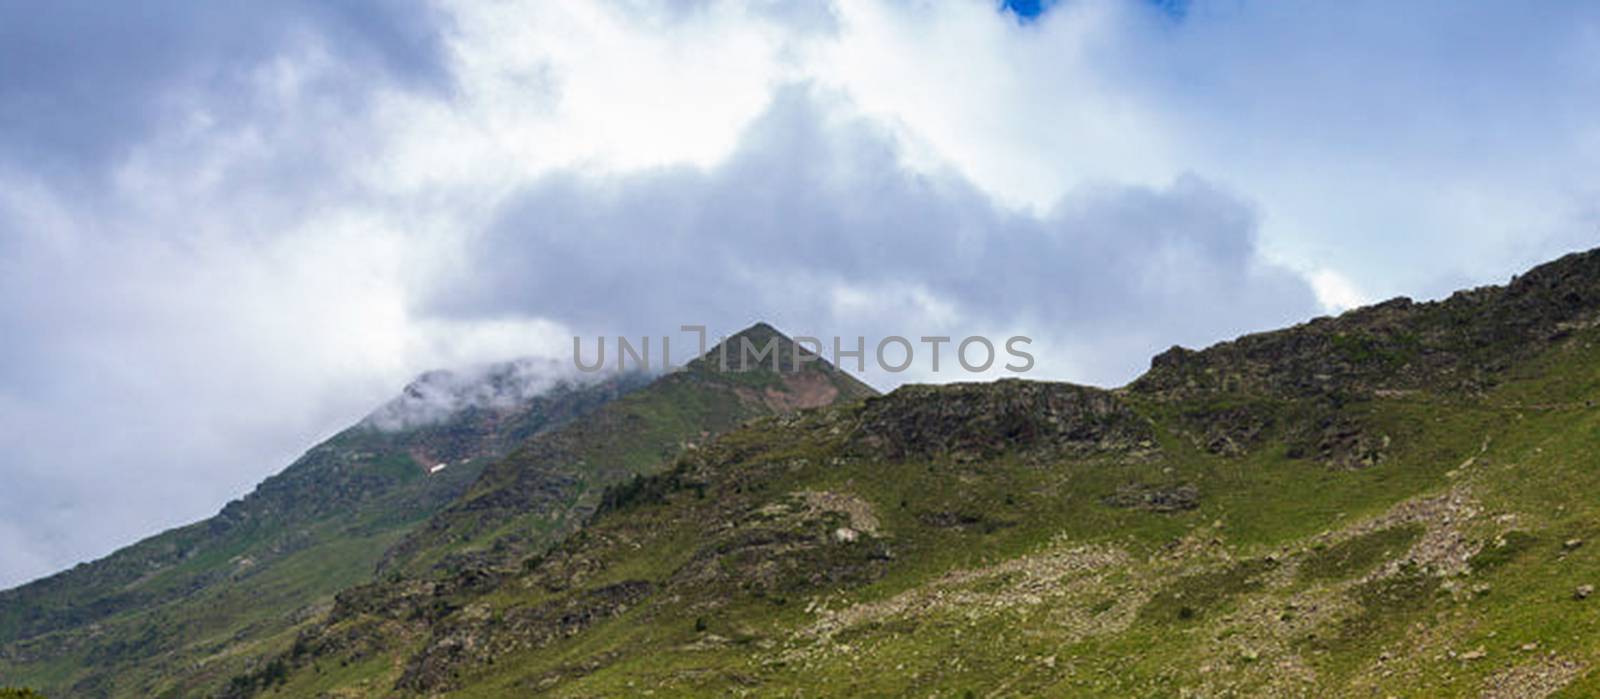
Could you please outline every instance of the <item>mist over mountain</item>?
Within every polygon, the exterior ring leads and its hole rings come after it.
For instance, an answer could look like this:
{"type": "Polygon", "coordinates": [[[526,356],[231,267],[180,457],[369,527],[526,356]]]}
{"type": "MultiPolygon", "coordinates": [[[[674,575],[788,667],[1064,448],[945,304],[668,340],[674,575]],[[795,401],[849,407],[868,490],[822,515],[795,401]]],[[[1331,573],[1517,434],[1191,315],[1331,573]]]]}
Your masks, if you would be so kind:
{"type": "Polygon", "coordinates": [[[299,459],[205,520],[156,534],[103,558],[0,593],[0,677],[9,680],[24,667],[56,666],[73,678],[71,687],[49,683],[54,690],[87,695],[146,691],[148,685],[112,682],[136,667],[157,676],[177,674],[219,642],[257,642],[295,627],[340,589],[368,579],[390,545],[430,515],[460,496],[489,464],[530,439],[567,424],[648,383],[643,374],[593,374],[580,381],[563,379],[558,366],[521,361],[457,371],[430,372],[361,422],[310,448],[299,459]]]}
{"type": "Polygon", "coordinates": [[[402,394],[371,413],[360,423],[387,431],[400,431],[439,423],[468,410],[484,410],[494,412],[508,412],[526,404],[531,399],[557,389],[575,390],[613,377],[603,373],[578,372],[571,362],[552,359],[524,358],[512,361],[453,370],[441,369],[424,373],[405,387],[402,394]]]}

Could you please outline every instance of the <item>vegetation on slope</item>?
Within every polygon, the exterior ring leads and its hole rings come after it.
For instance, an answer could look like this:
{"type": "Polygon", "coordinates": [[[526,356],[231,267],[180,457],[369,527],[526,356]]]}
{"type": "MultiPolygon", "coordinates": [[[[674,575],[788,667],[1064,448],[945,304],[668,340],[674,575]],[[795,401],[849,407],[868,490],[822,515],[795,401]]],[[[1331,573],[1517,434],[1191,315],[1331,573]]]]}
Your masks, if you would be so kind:
{"type": "Polygon", "coordinates": [[[602,408],[587,419],[531,440],[505,459],[492,465],[455,504],[451,504],[389,554],[384,571],[426,577],[436,572],[513,565],[582,525],[607,487],[664,468],[680,450],[695,446],[752,418],[803,408],[852,402],[876,393],[871,388],[822,360],[804,364],[798,372],[790,369],[797,345],[766,324],[758,324],[727,339],[727,367],[723,367],[723,344],[644,389],[602,408]],[[769,344],[783,363],[779,372],[753,359],[769,344]]]}
{"type": "Polygon", "coordinates": [[[484,465],[530,436],[566,423],[643,384],[646,377],[627,375],[587,385],[565,385],[512,404],[467,408],[429,422],[384,430],[364,421],[321,444],[211,519],[154,536],[102,559],[0,594],[0,678],[23,680],[59,695],[190,695],[197,687],[241,672],[250,649],[283,636],[330,604],[333,592],[369,579],[382,553],[405,532],[465,491],[484,465]]]}
{"type": "Polygon", "coordinates": [[[1472,291],[1470,303],[1391,304],[1158,362],[1151,374],[1122,391],[1025,382],[906,388],[866,402],[762,420],[683,452],[670,471],[613,486],[586,527],[517,569],[467,570],[446,580],[347,591],[329,617],[274,659],[284,669],[277,693],[358,695],[560,696],[667,695],[1588,696],[1600,691],[1600,622],[1589,598],[1600,578],[1600,507],[1588,495],[1600,482],[1594,439],[1600,434],[1599,270],[1594,252],[1541,267],[1507,288],[1472,291]],[[1408,328],[1408,339],[1352,342],[1338,337],[1393,338],[1384,328],[1408,328]]]}
{"type": "Polygon", "coordinates": [[[277,685],[285,666],[292,667],[312,649],[336,647],[350,649],[354,656],[340,667],[369,667],[374,656],[400,652],[421,625],[448,609],[426,606],[453,591],[484,590],[517,568],[528,554],[540,552],[583,524],[600,504],[607,487],[661,471],[683,450],[692,449],[751,418],[837,403],[851,403],[876,392],[821,360],[778,372],[750,363],[744,371],[737,359],[747,339],[755,352],[771,343],[787,363],[797,347],[766,324],[759,324],[727,340],[732,346],[728,368],[722,367],[720,346],[685,367],[602,409],[585,420],[535,438],[507,458],[491,466],[456,504],[438,514],[388,554],[379,580],[344,592],[325,622],[299,635],[286,656],[262,661],[253,672],[239,677],[228,686],[231,694],[246,694],[277,685]]]}

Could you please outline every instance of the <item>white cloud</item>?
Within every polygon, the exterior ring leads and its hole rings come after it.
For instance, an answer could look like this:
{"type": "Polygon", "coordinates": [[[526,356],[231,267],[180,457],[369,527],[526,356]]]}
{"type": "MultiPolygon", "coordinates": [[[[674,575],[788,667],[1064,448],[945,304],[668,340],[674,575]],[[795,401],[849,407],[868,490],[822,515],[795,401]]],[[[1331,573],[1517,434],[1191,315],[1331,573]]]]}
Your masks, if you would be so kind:
{"type": "Polygon", "coordinates": [[[1332,268],[1377,296],[1439,294],[1463,278],[1491,280],[1595,239],[1595,218],[1579,209],[1594,190],[1597,159],[1591,118],[1600,107],[1600,12],[1533,12],[1516,3],[1459,4],[1354,2],[1315,6],[1193,1],[1180,21],[1146,3],[1077,0],[1057,4],[1036,22],[1022,25],[983,3],[847,3],[841,11],[839,41],[816,44],[810,76],[845,93],[912,145],[910,163],[927,171],[953,167],[1003,204],[1041,209],[1082,184],[1103,181],[1156,186],[1189,171],[1242,193],[1263,213],[1262,243],[1270,257],[1300,269],[1332,268]]]}
{"type": "Polygon", "coordinates": [[[985,3],[847,3],[841,6],[840,40],[817,45],[810,75],[822,84],[842,89],[868,114],[890,123],[913,149],[911,163],[925,169],[953,166],[998,200],[1015,206],[1050,207],[1063,193],[1086,182],[1104,180],[1147,185],[1162,184],[1183,168],[1173,166],[1164,118],[1130,92],[1109,69],[1142,15],[1132,4],[1097,2],[1062,3],[1035,24],[1023,26],[985,3]]]}
{"type": "Polygon", "coordinates": [[[681,164],[710,165],[731,150],[740,127],[764,108],[775,80],[788,71],[785,54],[790,32],[741,3],[715,3],[679,13],[649,11],[613,3],[569,4],[534,1],[500,5],[464,4],[453,8],[453,31],[447,44],[455,85],[448,102],[404,91],[385,95],[382,120],[392,146],[368,177],[373,184],[412,195],[429,188],[504,187],[563,167],[602,172],[681,164]]]}
{"type": "MultiPolygon", "coordinates": [[[[534,181],[512,198],[474,244],[477,254],[457,283],[437,288],[430,310],[462,319],[534,312],[590,334],[673,332],[680,324],[703,324],[726,332],[762,317],[796,334],[855,337],[946,335],[959,338],[982,331],[1024,328],[1042,344],[1075,345],[1075,353],[1045,353],[1061,362],[1041,361],[1036,376],[1119,384],[1145,368],[1147,357],[1174,342],[1200,343],[1297,319],[1316,310],[1310,286],[1288,269],[1258,258],[1256,218],[1249,204],[1195,176],[1184,176],[1158,187],[1103,185],[1082,187],[1061,198],[1047,212],[1014,211],[998,204],[957,173],[924,174],[906,170],[897,140],[836,95],[792,85],[745,132],[736,151],[716,167],[648,171],[602,177],[575,175],[534,181]]],[[[960,375],[935,376],[923,373],[873,376],[885,388],[907,378],[952,380],[960,375]]]]}
{"type": "Polygon", "coordinates": [[[1326,312],[1335,314],[1367,304],[1370,300],[1347,279],[1334,270],[1322,269],[1312,273],[1309,278],[1318,301],[1326,312]]]}

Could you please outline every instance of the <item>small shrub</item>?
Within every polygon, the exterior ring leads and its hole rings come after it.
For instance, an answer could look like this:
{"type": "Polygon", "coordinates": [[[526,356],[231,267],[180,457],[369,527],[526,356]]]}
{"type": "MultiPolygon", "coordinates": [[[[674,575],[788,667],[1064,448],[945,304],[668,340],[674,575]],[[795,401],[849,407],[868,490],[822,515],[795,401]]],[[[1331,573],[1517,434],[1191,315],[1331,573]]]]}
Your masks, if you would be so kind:
{"type": "Polygon", "coordinates": [[[1504,543],[1497,545],[1492,542],[1484,546],[1480,552],[1469,560],[1472,571],[1483,572],[1499,568],[1520,558],[1534,548],[1539,542],[1539,537],[1524,531],[1510,531],[1502,537],[1504,543]]]}
{"type": "Polygon", "coordinates": [[[1145,620],[1159,622],[1188,621],[1198,618],[1211,609],[1221,606],[1234,596],[1258,589],[1264,584],[1260,577],[1277,566],[1275,562],[1263,558],[1239,562],[1224,568],[1183,576],[1174,581],[1151,598],[1140,611],[1139,616],[1145,620]]]}
{"type": "Polygon", "coordinates": [[[1333,545],[1314,548],[1306,557],[1299,569],[1300,578],[1311,580],[1330,580],[1341,579],[1364,573],[1385,560],[1391,559],[1405,553],[1423,534],[1422,526],[1409,524],[1375,531],[1356,536],[1333,545]]]}

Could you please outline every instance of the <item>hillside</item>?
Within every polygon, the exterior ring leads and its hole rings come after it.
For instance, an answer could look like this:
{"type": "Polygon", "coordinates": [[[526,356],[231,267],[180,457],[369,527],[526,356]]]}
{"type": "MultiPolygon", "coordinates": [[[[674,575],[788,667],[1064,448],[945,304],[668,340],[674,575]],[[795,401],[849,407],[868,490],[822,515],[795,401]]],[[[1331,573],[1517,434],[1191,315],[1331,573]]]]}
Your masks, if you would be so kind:
{"type": "Polygon", "coordinates": [[[1147,375],[1119,390],[1027,381],[904,387],[884,397],[760,420],[681,452],[669,471],[610,487],[582,529],[516,566],[462,567],[432,580],[402,575],[340,593],[333,610],[230,687],[236,695],[329,696],[700,696],[714,694],[798,696],[1592,696],[1600,692],[1599,505],[1591,495],[1600,484],[1600,326],[1600,251],[1543,265],[1510,283],[1424,304],[1396,301],[1196,351],[1176,349],[1157,357],[1147,375]]]}
{"type": "Polygon", "coordinates": [[[606,487],[662,469],[680,450],[691,448],[752,418],[853,401],[877,394],[873,389],[824,361],[807,362],[800,371],[776,371],[752,359],[770,344],[787,367],[797,349],[793,341],[762,322],[726,339],[728,370],[722,368],[723,347],[719,345],[678,371],[668,373],[646,388],[598,410],[594,415],[521,446],[507,458],[490,466],[465,493],[392,550],[384,562],[384,571],[419,574],[519,564],[525,556],[540,551],[583,523],[606,487]]]}
{"type": "Polygon", "coordinates": [[[643,385],[649,377],[628,374],[581,384],[554,379],[556,368],[516,361],[464,375],[436,371],[420,378],[371,416],[320,444],[212,518],[150,537],[104,558],[0,594],[0,684],[13,681],[51,689],[54,695],[142,694],[190,671],[195,663],[218,652],[235,653],[272,638],[328,606],[335,591],[369,578],[383,551],[401,535],[464,492],[486,465],[531,437],[570,422],[643,385]]]}
{"type": "MultiPolygon", "coordinates": [[[[526,551],[540,551],[588,518],[606,487],[666,467],[674,455],[754,417],[860,399],[876,392],[824,362],[809,363],[802,372],[723,371],[715,347],[706,356],[660,378],[626,375],[587,385],[553,384],[544,392],[526,396],[515,366],[464,382],[440,373],[426,375],[362,423],[329,440],[211,520],[155,537],[96,562],[5,594],[0,603],[17,632],[0,650],[0,677],[68,696],[190,696],[218,691],[226,680],[248,670],[254,657],[282,646],[326,612],[335,591],[371,580],[376,569],[385,581],[486,574],[499,564],[517,565],[526,551]]],[[[728,339],[737,348],[775,346],[786,359],[796,350],[792,341],[762,323],[728,339]]]]}

